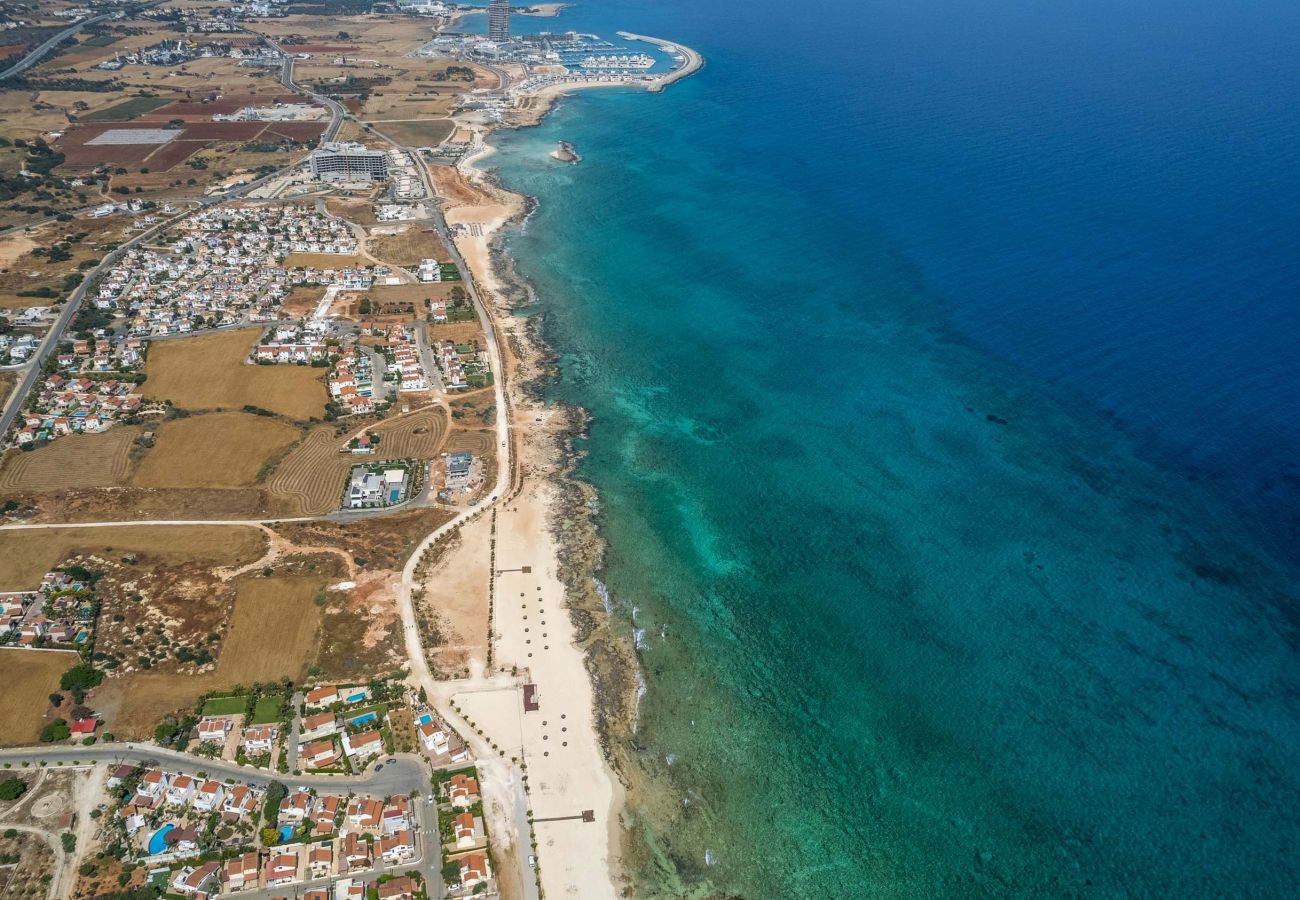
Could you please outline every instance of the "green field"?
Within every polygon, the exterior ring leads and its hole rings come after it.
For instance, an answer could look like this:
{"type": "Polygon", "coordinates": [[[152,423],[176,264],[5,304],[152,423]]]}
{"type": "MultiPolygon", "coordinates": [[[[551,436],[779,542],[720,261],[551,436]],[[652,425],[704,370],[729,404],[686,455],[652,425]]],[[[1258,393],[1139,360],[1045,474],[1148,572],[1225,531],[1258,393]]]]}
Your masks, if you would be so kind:
{"type": "Polygon", "coordinates": [[[105,47],[110,45],[118,40],[116,36],[104,33],[94,35],[81,42],[83,45],[93,47],[105,47]]]}
{"type": "Polygon", "coordinates": [[[79,121],[84,122],[117,121],[126,121],[154,110],[171,102],[169,99],[154,97],[135,97],[108,108],[80,116],[79,121]]]}
{"type": "Polygon", "coordinates": [[[261,697],[256,702],[250,725],[265,724],[279,721],[280,717],[279,710],[284,698],[278,695],[261,697]]]}
{"type": "Polygon", "coordinates": [[[451,263],[443,263],[439,265],[442,281],[459,281],[461,278],[459,271],[455,264],[451,263]]]}
{"type": "Polygon", "coordinates": [[[205,703],[202,709],[203,716],[212,716],[242,714],[246,707],[246,697],[242,696],[213,698],[205,703]]]}

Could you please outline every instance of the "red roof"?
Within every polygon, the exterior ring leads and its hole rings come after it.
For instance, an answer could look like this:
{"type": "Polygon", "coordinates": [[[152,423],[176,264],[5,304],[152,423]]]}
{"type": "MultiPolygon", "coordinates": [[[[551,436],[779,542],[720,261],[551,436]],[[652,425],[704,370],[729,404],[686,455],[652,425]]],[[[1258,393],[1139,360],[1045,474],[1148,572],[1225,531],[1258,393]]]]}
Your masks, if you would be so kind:
{"type": "Polygon", "coordinates": [[[71,733],[76,734],[93,734],[99,723],[95,718],[87,718],[75,722],[70,728],[71,733]]]}

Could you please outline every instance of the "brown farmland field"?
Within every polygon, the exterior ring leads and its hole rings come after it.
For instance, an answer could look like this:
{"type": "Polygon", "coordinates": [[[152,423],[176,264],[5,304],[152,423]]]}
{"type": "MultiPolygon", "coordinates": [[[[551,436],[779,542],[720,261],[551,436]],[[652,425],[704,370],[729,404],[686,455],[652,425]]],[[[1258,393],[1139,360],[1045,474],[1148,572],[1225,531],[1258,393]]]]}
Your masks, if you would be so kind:
{"type": "Polygon", "coordinates": [[[97,434],[75,434],[62,437],[43,447],[30,451],[10,450],[0,463],[0,489],[39,492],[82,488],[109,487],[124,484],[132,468],[130,454],[135,438],[142,433],[141,427],[119,425],[97,434]]]}
{"type": "Polygon", "coordinates": [[[35,651],[3,648],[0,652],[0,682],[6,686],[0,694],[0,745],[9,746],[34,743],[46,720],[46,714],[50,707],[48,695],[58,689],[60,675],[80,662],[80,657],[74,652],[35,651]]]}
{"type": "Polygon", "coordinates": [[[0,590],[30,590],[48,570],[69,557],[80,553],[121,554],[129,552],[140,554],[143,560],[157,558],[172,562],[195,561],[214,565],[238,565],[255,561],[265,553],[266,538],[258,528],[232,526],[180,526],[142,525],[78,528],[59,527],[44,529],[0,529],[0,590]]]}
{"type": "Polygon", "coordinates": [[[325,399],[324,370],[303,366],[262,366],[245,364],[244,359],[260,335],[260,331],[245,329],[159,343],[150,350],[146,367],[147,379],[143,386],[144,394],[151,399],[170,400],[177,406],[188,409],[237,409],[249,404],[299,420],[323,415],[325,399]]]}
{"type": "Polygon", "coordinates": [[[311,658],[320,616],[313,599],[325,582],[318,574],[251,578],[240,582],[229,633],[221,650],[216,675],[231,684],[278,680],[282,677],[300,681],[311,658]]]}
{"type": "Polygon", "coordinates": [[[246,487],[255,484],[261,467],[281,454],[298,437],[298,430],[276,419],[239,412],[209,414],[171,420],[162,424],[156,431],[156,444],[143,459],[133,479],[133,484],[142,487],[188,488],[193,487],[224,488],[246,487]]]}
{"type": "Polygon", "coordinates": [[[285,500],[294,508],[293,515],[319,515],[335,509],[340,501],[344,477],[353,460],[339,451],[343,439],[336,437],[332,426],[320,426],[311,430],[303,441],[286,456],[269,479],[267,485],[273,497],[285,500]]]}

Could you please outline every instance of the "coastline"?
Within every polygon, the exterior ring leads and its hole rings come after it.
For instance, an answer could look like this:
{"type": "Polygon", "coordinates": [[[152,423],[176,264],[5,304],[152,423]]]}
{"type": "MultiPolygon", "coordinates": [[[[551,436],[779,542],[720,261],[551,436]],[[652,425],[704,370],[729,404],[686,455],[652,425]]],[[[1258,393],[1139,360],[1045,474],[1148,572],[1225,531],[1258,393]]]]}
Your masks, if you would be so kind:
{"type": "Polygon", "coordinates": [[[498,238],[507,227],[519,224],[532,208],[533,200],[506,190],[477,165],[496,151],[484,142],[455,168],[460,184],[449,190],[450,174],[439,175],[439,189],[451,198],[443,211],[450,226],[476,224],[474,231],[461,228],[455,242],[481,288],[503,341],[518,471],[511,493],[504,499],[497,524],[495,556],[501,569],[531,566],[541,615],[561,607],[567,615],[537,619],[508,573],[500,574],[500,595],[492,628],[494,668],[502,677],[524,669],[540,688],[543,718],[519,716],[513,678],[506,703],[491,688],[453,695],[464,715],[488,733],[520,741],[529,779],[529,803],[534,819],[538,878],[546,894],[557,895],[579,890],[584,897],[616,897],[627,884],[621,861],[621,817],[625,794],[624,784],[611,765],[606,712],[614,701],[600,672],[612,670],[602,629],[600,600],[577,592],[580,576],[569,560],[587,557],[595,535],[588,529],[575,530],[584,489],[567,481],[571,436],[583,428],[581,410],[543,408],[539,387],[551,373],[548,350],[540,341],[532,320],[515,315],[512,308],[531,294],[499,248],[498,238]],[[594,807],[598,829],[579,831],[569,822],[544,823],[536,821],[594,807]],[[531,642],[536,630],[529,622],[546,623],[541,652],[531,642]],[[564,702],[563,722],[552,721],[549,711],[564,702]]]}
{"type": "MultiPolygon", "coordinates": [[[[613,898],[635,890],[624,862],[630,833],[625,815],[629,794],[636,794],[635,761],[621,758],[618,747],[634,734],[638,703],[643,684],[632,634],[619,632],[598,579],[606,547],[596,528],[599,500],[594,488],[577,478],[574,440],[586,431],[584,410],[543,405],[543,386],[555,373],[552,353],[539,336],[540,317],[520,317],[514,310],[533,301],[533,289],[517,272],[500,239],[508,229],[521,225],[536,206],[536,199],[509,191],[483,163],[497,151],[487,140],[494,129],[533,127],[572,89],[637,86],[582,82],[550,85],[531,94],[500,123],[454,121],[474,135],[472,150],[452,168],[437,172],[438,193],[446,198],[443,212],[457,247],[476,280],[500,336],[516,471],[493,525],[495,566],[499,566],[500,598],[490,619],[492,672],[484,672],[473,691],[452,695],[458,712],[483,729],[521,747],[537,863],[536,876],[544,894],[613,898]],[[519,714],[516,673],[522,670],[538,685],[544,716],[519,714]],[[572,822],[539,821],[593,807],[602,829],[578,832],[572,822]],[[508,570],[527,564],[536,577],[536,598],[516,589],[508,570]],[[559,623],[531,617],[535,598],[542,616],[557,606],[565,612],[559,623]],[[558,700],[565,705],[558,735],[551,716],[558,700]],[[565,741],[572,731],[584,737],[577,741],[565,741]],[[540,623],[542,651],[535,646],[540,623]]],[[[653,43],[682,63],[643,86],[654,93],[698,70],[704,61],[697,52],[667,40],[630,36],[653,43]]]]}

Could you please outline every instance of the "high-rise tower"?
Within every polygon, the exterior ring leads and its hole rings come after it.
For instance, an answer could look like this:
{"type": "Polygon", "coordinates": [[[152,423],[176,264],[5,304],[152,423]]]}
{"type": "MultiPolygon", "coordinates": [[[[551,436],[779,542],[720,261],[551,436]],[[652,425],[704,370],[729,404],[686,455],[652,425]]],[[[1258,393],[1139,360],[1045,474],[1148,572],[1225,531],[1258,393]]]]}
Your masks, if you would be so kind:
{"type": "Polygon", "coordinates": [[[488,8],[488,38],[495,42],[507,42],[510,38],[510,31],[509,27],[510,11],[509,0],[490,0],[488,8]]]}

